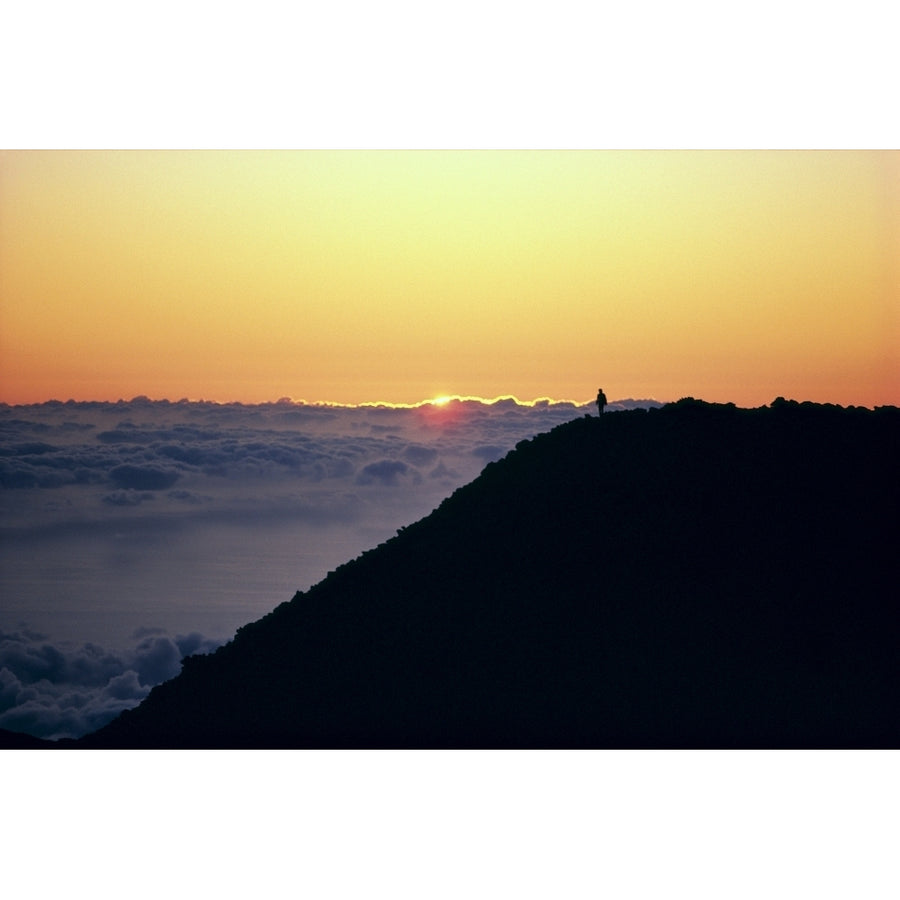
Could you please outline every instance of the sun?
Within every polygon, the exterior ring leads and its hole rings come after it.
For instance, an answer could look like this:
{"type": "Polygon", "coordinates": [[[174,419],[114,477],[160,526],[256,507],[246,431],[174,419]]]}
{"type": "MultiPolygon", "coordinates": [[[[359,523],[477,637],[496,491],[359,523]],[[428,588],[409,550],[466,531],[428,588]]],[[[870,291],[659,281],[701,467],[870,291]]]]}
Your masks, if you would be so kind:
{"type": "Polygon", "coordinates": [[[439,406],[443,406],[449,403],[453,398],[448,395],[444,395],[433,398],[428,401],[431,405],[439,406]]]}

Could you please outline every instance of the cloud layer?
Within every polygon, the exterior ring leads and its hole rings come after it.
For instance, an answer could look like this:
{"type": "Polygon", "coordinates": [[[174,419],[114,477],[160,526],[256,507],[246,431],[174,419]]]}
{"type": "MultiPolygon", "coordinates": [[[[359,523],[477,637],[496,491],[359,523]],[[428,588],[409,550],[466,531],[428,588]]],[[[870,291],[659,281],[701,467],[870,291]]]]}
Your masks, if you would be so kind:
{"type": "Polygon", "coordinates": [[[154,685],[177,675],[184,656],[212,651],[220,642],[209,640],[196,632],[171,638],[160,628],[135,630],[133,644],[122,652],[111,652],[91,642],[74,647],[50,643],[47,635],[26,630],[9,633],[0,631],[0,728],[28,733],[46,738],[76,737],[100,727],[122,711],[138,704],[154,685]]]}

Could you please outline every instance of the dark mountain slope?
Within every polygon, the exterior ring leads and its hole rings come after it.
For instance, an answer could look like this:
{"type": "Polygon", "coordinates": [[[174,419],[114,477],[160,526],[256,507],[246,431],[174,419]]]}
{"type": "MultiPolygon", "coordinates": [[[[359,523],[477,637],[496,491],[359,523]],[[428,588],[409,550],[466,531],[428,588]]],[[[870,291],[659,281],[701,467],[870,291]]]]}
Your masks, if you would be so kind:
{"type": "Polygon", "coordinates": [[[0,749],[6,749],[11,750],[15,749],[22,750],[47,749],[54,748],[58,745],[54,742],[45,740],[24,733],[0,729],[0,749]]]}
{"type": "Polygon", "coordinates": [[[94,747],[899,747],[897,528],[899,505],[900,409],[845,409],[781,401],[754,411],[685,400],[658,410],[622,412],[577,420],[521,444],[428,516],[239,632],[233,641],[210,656],[187,658],[181,676],[154,689],[141,705],[76,744],[94,747]]]}

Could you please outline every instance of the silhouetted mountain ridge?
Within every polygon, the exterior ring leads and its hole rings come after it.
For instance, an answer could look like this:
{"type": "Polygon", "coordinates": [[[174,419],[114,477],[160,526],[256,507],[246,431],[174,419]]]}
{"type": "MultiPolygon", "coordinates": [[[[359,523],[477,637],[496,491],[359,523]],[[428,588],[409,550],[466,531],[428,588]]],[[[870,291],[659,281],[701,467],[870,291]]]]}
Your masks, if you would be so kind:
{"type": "Polygon", "coordinates": [[[900,745],[897,678],[896,539],[900,410],[832,407],[781,400],[756,411],[686,399],[661,408],[583,417],[522,443],[426,516],[247,627],[212,655],[186,658],[181,676],[155,688],[143,703],[75,745],[97,747],[875,747],[900,745]]]}

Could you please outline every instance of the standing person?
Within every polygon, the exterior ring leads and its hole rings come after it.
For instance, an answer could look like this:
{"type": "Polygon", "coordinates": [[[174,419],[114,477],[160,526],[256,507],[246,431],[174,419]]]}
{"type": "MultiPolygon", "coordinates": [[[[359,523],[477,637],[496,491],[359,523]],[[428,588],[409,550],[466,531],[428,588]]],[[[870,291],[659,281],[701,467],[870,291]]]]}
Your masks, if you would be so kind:
{"type": "Polygon", "coordinates": [[[597,395],[596,402],[598,409],[598,414],[602,415],[604,408],[607,403],[607,399],[604,391],[600,388],[597,395]]]}

